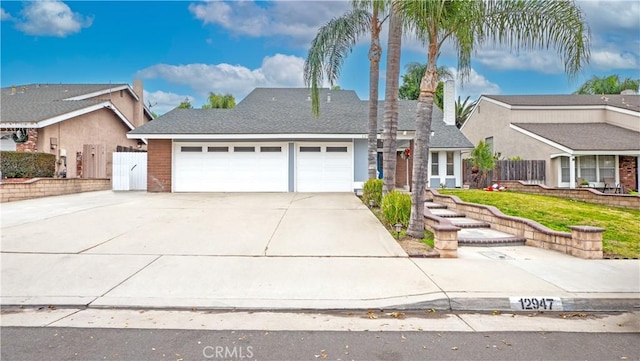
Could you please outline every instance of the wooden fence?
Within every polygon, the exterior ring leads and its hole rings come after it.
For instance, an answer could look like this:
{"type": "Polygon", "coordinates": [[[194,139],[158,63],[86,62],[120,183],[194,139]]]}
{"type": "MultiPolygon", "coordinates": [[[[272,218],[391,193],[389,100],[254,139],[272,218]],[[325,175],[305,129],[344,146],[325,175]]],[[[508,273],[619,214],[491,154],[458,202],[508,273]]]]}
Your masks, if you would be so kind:
{"type": "Polygon", "coordinates": [[[524,181],[535,184],[545,184],[545,160],[498,160],[494,169],[489,171],[485,177],[478,173],[472,172],[472,163],[468,160],[464,160],[463,165],[463,174],[464,184],[468,184],[474,188],[483,188],[494,182],[502,180],[517,181],[517,180],[524,181]]]}

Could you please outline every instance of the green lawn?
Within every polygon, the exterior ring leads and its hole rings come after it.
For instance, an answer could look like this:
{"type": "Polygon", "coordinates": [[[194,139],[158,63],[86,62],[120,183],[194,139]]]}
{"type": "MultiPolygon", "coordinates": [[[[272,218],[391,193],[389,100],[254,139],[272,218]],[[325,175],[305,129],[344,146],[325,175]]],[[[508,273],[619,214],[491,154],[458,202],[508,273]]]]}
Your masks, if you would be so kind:
{"type": "Polygon", "coordinates": [[[621,257],[640,257],[640,210],[616,208],[552,197],[512,192],[489,192],[482,190],[438,189],[438,193],[458,196],[462,201],[495,206],[505,214],[531,219],[554,230],[570,232],[569,225],[585,225],[601,227],[606,229],[603,235],[603,242],[604,254],[621,257]]]}

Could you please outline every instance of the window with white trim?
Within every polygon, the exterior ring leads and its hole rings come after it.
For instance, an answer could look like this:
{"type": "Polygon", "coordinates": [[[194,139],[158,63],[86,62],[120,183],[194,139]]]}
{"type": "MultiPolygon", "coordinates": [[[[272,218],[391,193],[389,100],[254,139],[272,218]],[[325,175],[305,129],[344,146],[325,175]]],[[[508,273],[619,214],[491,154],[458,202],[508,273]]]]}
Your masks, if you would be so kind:
{"type": "Polygon", "coordinates": [[[439,174],[439,153],[437,152],[431,152],[431,175],[434,176],[438,176],[439,174]]]}
{"type": "Polygon", "coordinates": [[[447,160],[446,167],[446,175],[449,176],[453,176],[454,174],[454,152],[452,151],[447,151],[446,154],[446,162],[447,160]]]}

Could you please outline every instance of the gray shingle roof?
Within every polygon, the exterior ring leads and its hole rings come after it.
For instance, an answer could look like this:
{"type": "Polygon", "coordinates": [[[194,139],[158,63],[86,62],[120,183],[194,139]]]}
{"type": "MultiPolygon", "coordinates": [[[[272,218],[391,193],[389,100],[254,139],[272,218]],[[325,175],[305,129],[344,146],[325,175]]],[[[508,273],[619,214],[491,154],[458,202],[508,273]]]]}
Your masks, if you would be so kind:
{"type": "MultiPolygon", "coordinates": [[[[316,119],[311,112],[310,91],[305,88],[256,88],[233,109],[175,109],[152,121],[130,132],[130,134],[164,134],[168,135],[189,134],[285,134],[293,136],[297,134],[367,134],[368,102],[360,100],[355,91],[320,89],[320,116],[316,119]],[[329,94],[331,99],[327,101],[329,94]]],[[[436,134],[431,142],[431,147],[474,148],[468,139],[454,126],[446,126],[442,120],[442,112],[434,106],[432,128],[436,134]]],[[[415,131],[416,101],[399,101],[398,131],[415,131]]],[[[384,101],[379,101],[378,129],[382,129],[384,114],[384,101]]]]}
{"type": "Polygon", "coordinates": [[[514,106],[602,106],[607,105],[640,112],[640,95],[483,95],[483,97],[496,100],[500,102],[514,106]]]}
{"type": "Polygon", "coordinates": [[[25,123],[36,122],[85,108],[103,102],[99,100],[64,100],[66,99],[120,87],[128,84],[58,84],[54,85],[44,84],[32,84],[13,87],[5,87],[0,90],[1,101],[0,106],[0,123],[25,123]]]}
{"type": "Polygon", "coordinates": [[[569,148],[573,150],[586,151],[604,150],[605,151],[622,151],[629,150],[636,151],[640,150],[640,133],[630,130],[605,123],[553,123],[549,124],[543,123],[514,123],[514,125],[569,148]]]}

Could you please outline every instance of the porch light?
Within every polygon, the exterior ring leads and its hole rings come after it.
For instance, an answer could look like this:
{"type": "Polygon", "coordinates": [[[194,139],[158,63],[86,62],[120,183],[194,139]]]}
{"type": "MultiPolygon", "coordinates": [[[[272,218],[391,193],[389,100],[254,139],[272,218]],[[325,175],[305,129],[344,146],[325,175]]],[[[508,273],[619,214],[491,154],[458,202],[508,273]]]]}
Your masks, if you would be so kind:
{"type": "Polygon", "coordinates": [[[396,232],[396,238],[399,239],[399,236],[402,229],[403,225],[402,223],[396,223],[394,226],[394,228],[396,232]]]}

